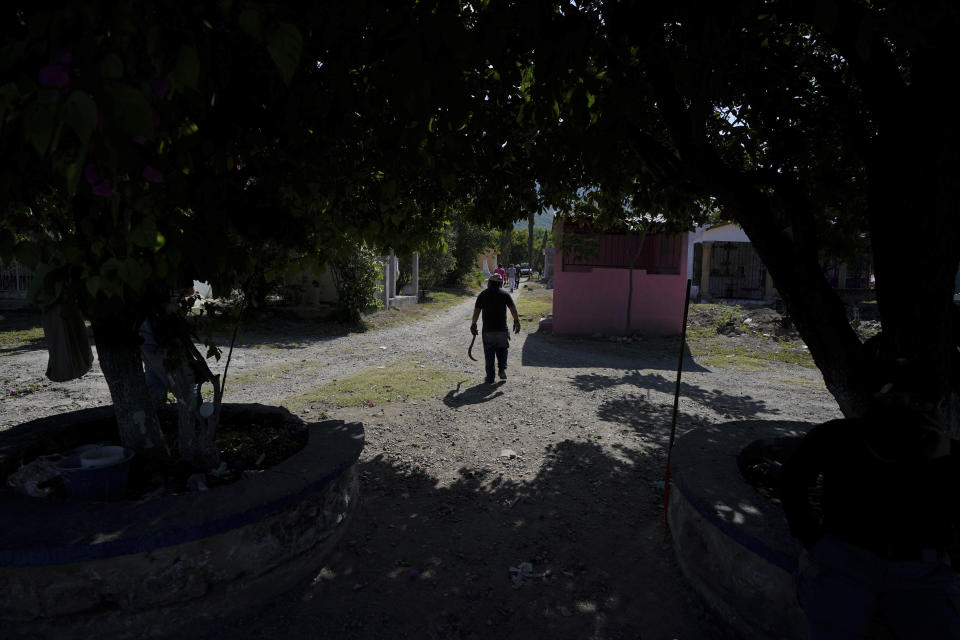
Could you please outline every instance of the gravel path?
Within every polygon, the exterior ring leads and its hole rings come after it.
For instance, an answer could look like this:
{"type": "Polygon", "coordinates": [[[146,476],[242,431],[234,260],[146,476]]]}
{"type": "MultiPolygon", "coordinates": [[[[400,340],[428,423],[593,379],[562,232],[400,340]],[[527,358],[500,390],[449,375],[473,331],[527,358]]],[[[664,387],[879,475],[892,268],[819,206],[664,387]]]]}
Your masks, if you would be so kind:
{"type": "MultiPolygon", "coordinates": [[[[663,475],[672,409],[678,339],[650,339],[627,345],[599,339],[564,338],[525,331],[512,342],[507,383],[483,385],[482,350],[475,348],[476,364],[466,359],[472,301],[467,301],[430,320],[332,339],[249,334],[235,351],[230,370],[239,388],[227,384],[227,399],[277,404],[318,384],[414,355],[425,365],[463,374],[442,396],[417,401],[329,411],[330,417],[365,422],[367,443],[360,462],[362,502],[346,538],[315,579],[248,619],[226,628],[215,638],[443,638],[680,639],[727,638],[723,625],[709,614],[684,584],[663,531],[662,494],[654,485],[663,475]],[[513,583],[509,569],[528,561],[537,577],[513,583]],[[294,371],[260,380],[253,373],[292,364],[294,371]]],[[[775,363],[755,372],[703,367],[686,358],[677,434],[702,425],[747,418],[819,422],[840,415],[817,370],[775,363]]],[[[59,385],[42,380],[46,354],[41,351],[14,351],[0,359],[0,381],[31,392],[4,395],[0,405],[0,429],[41,415],[110,402],[98,367],[81,380],[59,385]]],[[[523,290],[516,299],[523,314],[523,290]]]]}

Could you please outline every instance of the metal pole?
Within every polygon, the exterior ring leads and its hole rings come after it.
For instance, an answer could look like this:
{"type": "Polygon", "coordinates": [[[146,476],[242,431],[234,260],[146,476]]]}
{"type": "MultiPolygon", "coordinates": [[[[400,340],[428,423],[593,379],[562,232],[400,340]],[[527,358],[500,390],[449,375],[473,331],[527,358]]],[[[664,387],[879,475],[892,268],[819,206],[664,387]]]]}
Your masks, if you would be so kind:
{"type": "Polygon", "coordinates": [[[688,277],[686,284],[686,288],[682,327],[675,392],[672,420],[668,449],[668,454],[664,482],[664,535],[666,539],[669,535],[668,511],[670,487],[670,476],[671,456],[675,438],[679,401],[682,370],[685,346],[685,340],[687,325],[688,312],[690,297],[691,281],[688,277]]]}

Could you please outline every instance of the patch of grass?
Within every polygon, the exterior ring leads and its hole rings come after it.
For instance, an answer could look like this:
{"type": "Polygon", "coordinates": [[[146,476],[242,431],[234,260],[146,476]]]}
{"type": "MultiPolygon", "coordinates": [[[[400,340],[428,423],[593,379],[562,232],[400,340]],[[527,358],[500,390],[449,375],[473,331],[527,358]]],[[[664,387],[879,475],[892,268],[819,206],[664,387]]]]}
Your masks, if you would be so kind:
{"type": "Polygon", "coordinates": [[[297,376],[312,374],[321,368],[318,364],[299,362],[295,363],[281,363],[253,371],[244,371],[233,375],[228,372],[226,392],[229,393],[230,387],[240,387],[261,382],[268,382],[281,379],[295,372],[297,376]]]}
{"type": "Polygon", "coordinates": [[[741,371],[758,371],[766,368],[770,365],[760,359],[754,358],[750,354],[734,353],[729,353],[725,354],[716,354],[697,358],[700,364],[718,368],[733,369],[741,371]]]}
{"type": "Polygon", "coordinates": [[[812,357],[807,350],[798,349],[791,343],[780,343],[758,339],[754,348],[741,345],[731,346],[725,336],[715,335],[708,338],[692,337],[688,331],[688,346],[692,355],[699,363],[710,366],[748,371],[753,371],[765,368],[771,363],[780,363],[815,368],[812,357]]]}
{"type": "Polygon", "coordinates": [[[826,388],[826,387],[822,380],[815,380],[795,378],[790,378],[782,377],[777,380],[785,385],[822,389],[826,388]]]}
{"type": "Polygon", "coordinates": [[[709,327],[714,329],[732,320],[738,325],[743,325],[747,315],[742,307],[715,303],[690,304],[688,321],[689,327],[709,327]]]}
{"type": "Polygon", "coordinates": [[[331,407],[375,406],[389,402],[402,402],[440,395],[465,377],[463,373],[440,369],[414,356],[406,356],[381,367],[373,367],[344,378],[327,382],[307,392],[286,398],[283,404],[292,410],[300,410],[309,405],[320,405],[331,407]]]}
{"type": "Polygon", "coordinates": [[[518,313],[520,316],[522,326],[527,325],[539,326],[540,318],[553,313],[553,290],[540,288],[532,291],[525,292],[517,303],[518,313]]]}
{"type": "Polygon", "coordinates": [[[799,350],[787,347],[782,347],[774,351],[766,352],[757,354],[762,359],[789,364],[797,365],[809,368],[816,368],[813,359],[808,350],[799,350]]]}
{"type": "Polygon", "coordinates": [[[41,326],[39,313],[11,312],[4,311],[1,315],[5,316],[4,320],[0,321],[0,348],[7,349],[13,349],[44,344],[44,334],[41,326]]]}
{"type": "Polygon", "coordinates": [[[718,304],[691,304],[687,333],[687,341],[691,354],[700,363],[708,366],[753,371],[765,368],[772,362],[814,368],[814,362],[808,350],[803,349],[802,342],[794,340],[780,340],[757,333],[755,329],[744,323],[748,313],[741,307],[718,304]],[[731,323],[745,331],[743,336],[729,336],[717,332],[718,328],[731,323]]]}

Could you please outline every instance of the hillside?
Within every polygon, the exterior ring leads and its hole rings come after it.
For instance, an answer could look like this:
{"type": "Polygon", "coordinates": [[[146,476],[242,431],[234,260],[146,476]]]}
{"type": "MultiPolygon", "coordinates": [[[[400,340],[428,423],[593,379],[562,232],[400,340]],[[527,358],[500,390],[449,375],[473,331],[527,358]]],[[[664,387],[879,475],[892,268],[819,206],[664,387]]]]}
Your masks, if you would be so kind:
{"type": "MultiPolygon", "coordinates": [[[[550,208],[541,213],[536,216],[534,225],[536,229],[551,229],[554,215],[554,210],[550,208]]],[[[528,221],[526,220],[516,221],[513,228],[516,229],[527,229],[528,225],[528,221]]]]}

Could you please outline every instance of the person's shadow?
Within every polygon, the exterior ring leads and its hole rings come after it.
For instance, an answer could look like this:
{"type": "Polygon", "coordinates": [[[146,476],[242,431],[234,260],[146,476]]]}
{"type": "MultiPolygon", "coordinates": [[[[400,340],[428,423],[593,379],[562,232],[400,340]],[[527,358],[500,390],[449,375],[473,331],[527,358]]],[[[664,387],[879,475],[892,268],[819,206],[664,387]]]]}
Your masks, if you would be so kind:
{"type": "Polygon", "coordinates": [[[461,392],[461,387],[464,382],[462,381],[457,383],[456,389],[452,389],[444,396],[443,401],[446,406],[455,408],[470,404],[477,404],[498,398],[504,394],[500,388],[504,383],[502,380],[496,383],[482,383],[466,389],[461,392]]]}

